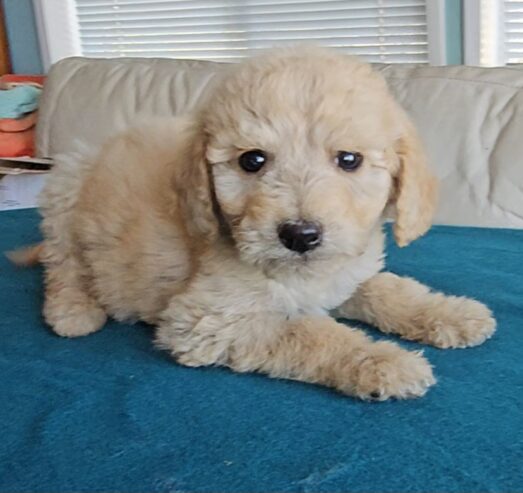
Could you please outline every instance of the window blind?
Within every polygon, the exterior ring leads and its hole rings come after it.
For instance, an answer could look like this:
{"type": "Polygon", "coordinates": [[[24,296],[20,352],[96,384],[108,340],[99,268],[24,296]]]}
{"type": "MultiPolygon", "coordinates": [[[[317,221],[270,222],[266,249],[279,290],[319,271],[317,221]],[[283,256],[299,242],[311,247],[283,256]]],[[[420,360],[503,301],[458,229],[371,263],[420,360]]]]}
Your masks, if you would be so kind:
{"type": "Polygon", "coordinates": [[[428,46],[426,0],[75,0],[82,55],[96,57],[141,56],[232,61],[272,46],[306,41],[330,47],[336,47],[363,57],[372,62],[393,63],[428,63],[428,46]]]}
{"type": "Polygon", "coordinates": [[[512,64],[519,64],[523,63],[523,1],[515,0],[504,0],[504,53],[505,63],[512,64]]]}

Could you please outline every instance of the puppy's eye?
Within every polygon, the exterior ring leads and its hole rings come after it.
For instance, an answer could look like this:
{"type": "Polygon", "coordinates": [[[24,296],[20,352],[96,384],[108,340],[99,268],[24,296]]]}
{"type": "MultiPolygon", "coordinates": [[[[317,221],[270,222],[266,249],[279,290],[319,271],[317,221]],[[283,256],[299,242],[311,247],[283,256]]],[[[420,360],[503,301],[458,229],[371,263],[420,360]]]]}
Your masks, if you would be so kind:
{"type": "Polygon", "coordinates": [[[244,153],[239,157],[239,163],[242,169],[248,172],[252,173],[257,172],[263,167],[267,160],[266,154],[262,150],[254,149],[256,150],[251,150],[244,153]]]}
{"type": "Polygon", "coordinates": [[[360,167],[363,162],[363,156],[360,152],[338,151],[335,161],[338,166],[345,171],[353,171],[360,167]]]}

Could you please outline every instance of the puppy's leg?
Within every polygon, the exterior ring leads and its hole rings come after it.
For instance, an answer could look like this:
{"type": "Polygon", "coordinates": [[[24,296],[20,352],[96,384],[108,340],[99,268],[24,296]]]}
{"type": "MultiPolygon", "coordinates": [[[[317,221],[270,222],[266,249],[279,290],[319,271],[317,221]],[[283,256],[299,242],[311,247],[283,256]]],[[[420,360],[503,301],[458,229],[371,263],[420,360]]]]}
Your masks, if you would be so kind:
{"type": "Polygon", "coordinates": [[[398,334],[407,339],[419,341],[443,348],[454,348],[480,345],[495,332],[495,322],[489,309],[484,305],[474,300],[462,297],[448,296],[438,293],[430,292],[429,288],[410,278],[403,278],[391,273],[380,273],[361,285],[355,295],[338,309],[339,315],[360,320],[376,326],[384,332],[398,334]]]}
{"type": "Polygon", "coordinates": [[[56,251],[54,256],[51,249],[46,245],[44,249],[45,253],[44,260],[46,267],[46,282],[44,312],[44,318],[56,334],[66,337],[74,337],[86,335],[101,329],[106,320],[106,313],[86,291],[82,284],[80,265],[73,255],[61,253],[58,262],[56,251]]]}
{"type": "Polygon", "coordinates": [[[429,386],[435,383],[430,365],[419,353],[407,351],[390,342],[373,342],[360,331],[348,328],[327,317],[306,318],[290,320],[278,316],[246,314],[232,318],[218,315],[203,316],[195,322],[179,314],[158,329],[157,342],[159,346],[169,350],[180,363],[191,366],[222,364],[240,372],[259,371],[274,377],[291,379],[330,386],[346,394],[365,399],[409,398],[423,395],[429,386]]]}
{"type": "Polygon", "coordinates": [[[79,154],[73,154],[56,160],[52,175],[48,181],[40,199],[40,208],[43,218],[41,227],[45,240],[40,258],[45,268],[46,292],[45,290],[44,318],[57,334],[68,337],[85,335],[100,329],[106,320],[105,312],[87,292],[82,274],[83,268],[76,254],[78,247],[74,234],[79,217],[75,216],[78,197],[87,172],[91,166],[90,161],[79,154]]]}

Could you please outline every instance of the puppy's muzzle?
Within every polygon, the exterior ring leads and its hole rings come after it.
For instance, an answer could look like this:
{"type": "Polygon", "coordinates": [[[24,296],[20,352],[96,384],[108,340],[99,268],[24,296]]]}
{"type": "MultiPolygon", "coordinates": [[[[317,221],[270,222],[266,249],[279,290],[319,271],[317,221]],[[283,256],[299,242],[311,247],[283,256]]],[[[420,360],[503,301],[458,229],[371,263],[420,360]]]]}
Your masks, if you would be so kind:
{"type": "Polygon", "coordinates": [[[297,252],[301,254],[314,249],[321,245],[322,237],[322,229],[320,225],[316,223],[304,221],[300,221],[296,222],[286,222],[281,224],[278,228],[278,235],[281,243],[290,250],[297,252]]]}

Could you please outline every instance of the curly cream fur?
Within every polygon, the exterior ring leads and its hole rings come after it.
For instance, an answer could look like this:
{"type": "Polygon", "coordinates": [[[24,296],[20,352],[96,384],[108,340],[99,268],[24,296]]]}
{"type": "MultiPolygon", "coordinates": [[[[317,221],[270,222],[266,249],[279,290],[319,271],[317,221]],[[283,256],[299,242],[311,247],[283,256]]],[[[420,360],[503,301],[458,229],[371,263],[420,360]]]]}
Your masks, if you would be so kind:
{"type": "Polygon", "coordinates": [[[40,254],[46,269],[45,319],[59,335],[73,337],[101,329],[107,314],[118,319],[140,319],[157,325],[157,343],[183,364],[192,366],[221,364],[238,371],[259,371],[275,376],[323,384],[365,399],[403,398],[423,395],[435,381],[429,363],[421,356],[389,342],[373,342],[361,332],[337,323],[328,313],[333,310],[377,324],[382,330],[443,347],[458,347],[480,343],[495,330],[489,310],[476,302],[431,293],[417,282],[382,273],[384,241],[381,226],[387,205],[396,206],[396,239],[401,246],[427,231],[435,202],[435,182],[427,168],[421,144],[404,111],[393,101],[382,78],[360,61],[328,51],[300,48],[277,51],[245,62],[230,70],[200,113],[176,119],[145,122],[108,142],[95,158],[82,155],[60,157],[42,198],[44,249],[40,254]],[[321,247],[302,255],[285,248],[276,237],[279,223],[302,219],[320,222],[325,233],[321,247]],[[251,149],[264,149],[269,161],[259,173],[245,173],[238,165],[239,154],[251,149]],[[364,155],[364,164],[355,172],[345,172],[335,165],[338,150],[358,151],[364,155]]]}

